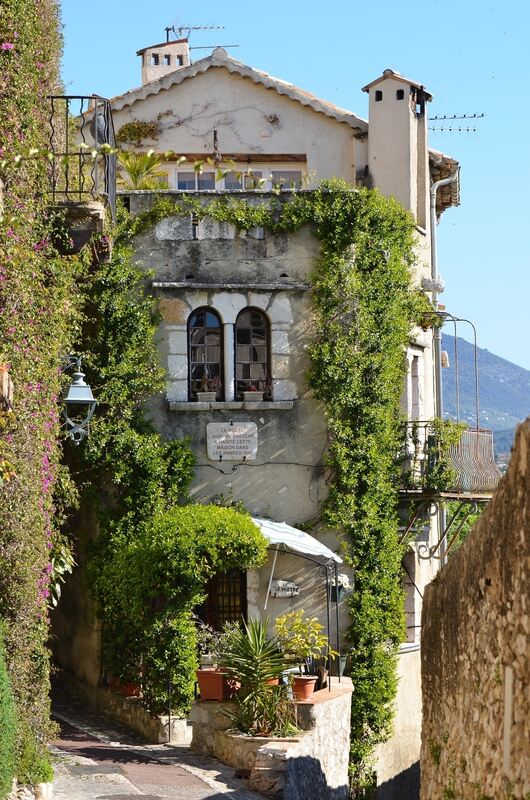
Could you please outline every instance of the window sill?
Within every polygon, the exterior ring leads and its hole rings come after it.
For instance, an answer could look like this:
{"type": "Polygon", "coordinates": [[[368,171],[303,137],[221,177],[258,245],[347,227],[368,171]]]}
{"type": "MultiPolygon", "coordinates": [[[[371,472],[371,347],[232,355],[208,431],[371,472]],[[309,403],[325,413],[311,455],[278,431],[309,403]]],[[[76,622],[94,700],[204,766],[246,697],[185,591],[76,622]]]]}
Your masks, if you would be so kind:
{"type": "Polygon", "coordinates": [[[279,401],[252,401],[248,402],[238,401],[225,401],[208,402],[186,401],[169,401],[169,410],[180,412],[227,411],[237,410],[250,411],[263,411],[267,410],[278,411],[291,410],[294,405],[294,400],[283,400],[279,401]]]}

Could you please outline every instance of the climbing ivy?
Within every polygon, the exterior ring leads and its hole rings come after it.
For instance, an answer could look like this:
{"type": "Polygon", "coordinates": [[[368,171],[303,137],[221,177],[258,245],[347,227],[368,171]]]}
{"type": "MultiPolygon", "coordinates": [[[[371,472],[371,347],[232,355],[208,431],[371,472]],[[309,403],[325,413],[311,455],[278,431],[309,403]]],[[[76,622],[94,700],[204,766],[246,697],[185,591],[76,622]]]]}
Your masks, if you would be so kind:
{"type": "Polygon", "coordinates": [[[0,7],[0,172],[2,195],[0,211],[0,362],[14,381],[13,410],[0,424],[0,472],[4,479],[0,491],[2,522],[0,529],[0,620],[3,624],[5,652],[16,716],[15,775],[22,784],[49,780],[52,774],[46,743],[53,729],[49,719],[49,631],[48,610],[50,574],[53,570],[51,554],[58,538],[54,500],[61,450],[58,398],[61,392],[60,357],[70,351],[78,317],[76,285],[85,267],[77,257],[62,258],[54,249],[46,212],[49,164],[46,159],[22,158],[22,154],[46,150],[49,112],[46,96],[59,92],[58,75],[62,44],[56,0],[2,0],[0,7]]]}
{"type": "Polygon", "coordinates": [[[414,255],[414,219],[395,200],[382,197],[376,190],[354,189],[343,181],[332,180],[310,193],[277,194],[257,205],[225,196],[212,201],[186,196],[178,200],[167,197],[158,200],[151,208],[125,223],[124,234],[130,240],[164,217],[191,213],[199,218],[208,215],[244,230],[260,225],[274,233],[295,231],[309,224],[322,246],[312,274],[312,294],[315,316],[314,338],[310,346],[311,365],[309,382],[317,399],[324,401],[329,433],[328,462],[332,474],[325,511],[325,521],[345,532],[345,556],[355,572],[355,588],[350,599],[351,613],[349,667],[354,686],[352,714],[351,763],[352,785],[359,798],[372,781],[371,758],[375,745],[389,736],[395,694],[397,649],[404,636],[403,599],[401,584],[402,547],[398,541],[398,492],[400,480],[399,454],[403,432],[399,404],[406,370],[405,351],[415,325],[432,319],[433,309],[424,293],[414,288],[412,278],[414,255]]]}

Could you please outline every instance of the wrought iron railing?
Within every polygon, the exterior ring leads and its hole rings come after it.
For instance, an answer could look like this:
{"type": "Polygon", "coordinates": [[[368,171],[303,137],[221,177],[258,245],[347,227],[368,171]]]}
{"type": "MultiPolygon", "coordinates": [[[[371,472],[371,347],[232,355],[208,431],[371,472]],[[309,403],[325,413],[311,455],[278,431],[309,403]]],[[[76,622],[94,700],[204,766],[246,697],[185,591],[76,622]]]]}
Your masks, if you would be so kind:
{"type": "Polygon", "coordinates": [[[69,201],[78,202],[103,199],[107,204],[114,219],[116,204],[116,161],[114,129],[110,103],[107,99],[97,96],[61,96],[49,96],[50,110],[50,191],[54,203],[69,201]]]}
{"type": "Polygon", "coordinates": [[[485,429],[466,428],[461,432],[458,442],[444,445],[443,429],[444,421],[420,421],[407,423],[403,463],[403,490],[431,494],[449,493],[454,494],[488,495],[494,491],[501,476],[500,471],[494,460],[493,441],[493,431],[485,429]]]}

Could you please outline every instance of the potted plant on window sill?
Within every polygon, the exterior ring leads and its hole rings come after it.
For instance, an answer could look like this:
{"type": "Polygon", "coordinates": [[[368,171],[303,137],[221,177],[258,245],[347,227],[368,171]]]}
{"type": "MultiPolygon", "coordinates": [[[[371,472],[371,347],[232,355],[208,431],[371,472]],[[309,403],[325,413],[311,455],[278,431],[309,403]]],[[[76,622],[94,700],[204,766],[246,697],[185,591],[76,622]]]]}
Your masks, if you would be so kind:
{"type": "Polygon", "coordinates": [[[219,376],[208,377],[208,375],[204,375],[201,381],[201,387],[197,394],[197,402],[216,402],[218,394],[222,388],[222,384],[219,376]]]}
{"type": "Polygon", "coordinates": [[[337,654],[329,648],[328,638],[324,632],[324,628],[316,617],[304,617],[304,612],[302,608],[301,610],[290,612],[277,618],[275,625],[275,631],[284,655],[299,666],[300,674],[293,676],[293,692],[297,700],[309,700],[313,695],[318,678],[317,674],[308,674],[310,661],[323,655],[331,657],[337,654]]]}
{"type": "Polygon", "coordinates": [[[243,398],[244,402],[261,402],[263,399],[263,391],[259,391],[257,387],[253,384],[251,384],[246,391],[243,391],[243,398]]]}

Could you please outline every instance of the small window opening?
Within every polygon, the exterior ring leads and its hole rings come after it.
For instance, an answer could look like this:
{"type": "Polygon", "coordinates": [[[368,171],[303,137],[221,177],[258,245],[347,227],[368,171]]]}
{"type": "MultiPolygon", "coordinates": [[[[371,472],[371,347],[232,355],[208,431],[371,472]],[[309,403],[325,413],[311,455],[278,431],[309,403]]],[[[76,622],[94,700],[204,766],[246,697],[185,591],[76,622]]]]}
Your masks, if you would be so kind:
{"type": "Polygon", "coordinates": [[[171,63],[171,57],[169,54],[165,54],[164,57],[164,64],[165,66],[169,66],[171,63]]]}
{"type": "Polygon", "coordinates": [[[403,100],[404,98],[404,90],[402,89],[398,89],[396,92],[396,99],[399,100],[403,100]]]}
{"type": "Polygon", "coordinates": [[[378,102],[382,100],[383,98],[383,94],[382,90],[376,90],[375,95],[375,101],[378,102]]]}
{"type": "Polygon", "coordinates": [[[192,231],[192,239],[194,240],[198,240],[198,233],[199,221],[198,217],[194,214],[193,213],[191,217],[192,231]]]}
{"type": "Polygon", "coordinates": [[[158,66],[159,64],[159,54],[157,53],[152,53],[151,56],[151,66],[158,66]]]}
{"type": "Polygon", "coordinates": [[[192,280],[196,277],[192,274],[186,274],[186,280],[192,280]]]}
{"type": "Polygon", "coordinates": [[[176,57],[178,66],[183,66],[183,55],[177,55],[176,57]]]}
{"type": "Polygon", "coordinates": [[[285,278],[289,277],[288,276],[288,274],[284,272],[284,273],[281,274],[280,277],[285,278]]]}

